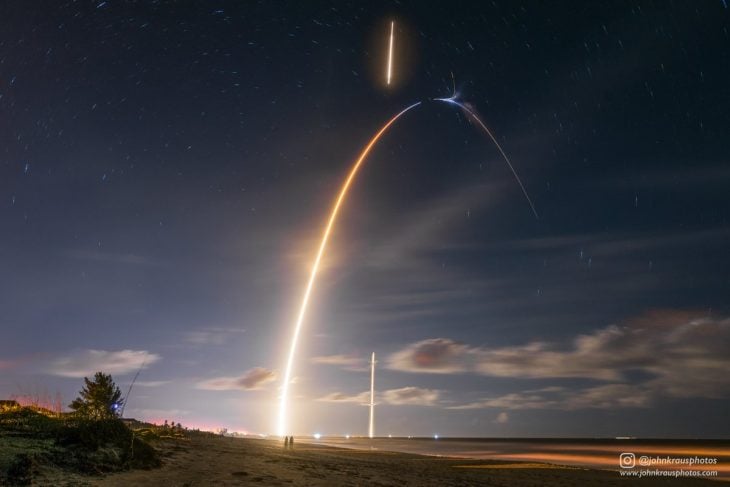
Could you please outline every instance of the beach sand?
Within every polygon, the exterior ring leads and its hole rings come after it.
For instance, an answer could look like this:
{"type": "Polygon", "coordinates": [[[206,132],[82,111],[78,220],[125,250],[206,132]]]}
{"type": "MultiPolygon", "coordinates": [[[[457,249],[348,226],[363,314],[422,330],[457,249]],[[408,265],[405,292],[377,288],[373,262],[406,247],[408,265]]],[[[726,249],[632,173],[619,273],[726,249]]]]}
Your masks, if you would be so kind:
{"type": "Polygon", "coordinates": [[[148,485],[175,486],[239,485],[294,486],[485,486],[564,486],[693,485],[724,485],[695,479],[653,478],[635,479],[621,478],[618,472],[552,466],[547,464],[504,462],[424,456],[381,451],[353,450],[296,442],[293,449],[285,449],[281,441],[201,436],[188,439],[162,440],[154,444],[162,453],[163,467],[152,470],[136,470],[109,475],[101,479],[87,478],[90,485],[109,486],[148,485]]]}

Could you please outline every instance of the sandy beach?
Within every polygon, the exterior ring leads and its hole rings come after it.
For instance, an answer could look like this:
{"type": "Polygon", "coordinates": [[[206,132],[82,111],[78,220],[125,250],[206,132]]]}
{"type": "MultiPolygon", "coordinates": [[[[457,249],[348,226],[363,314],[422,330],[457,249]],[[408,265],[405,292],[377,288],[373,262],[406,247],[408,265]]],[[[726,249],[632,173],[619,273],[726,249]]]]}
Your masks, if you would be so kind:
{"type": "MultiPolygon", "coordinates": [[[[88,478],[89,485],[108,486],[150,485],[183,486],[224,485],[367,486],[537,486],[645,485],[678,485],[677,479],[667,478],[628,479],[619,477],[618,472],[564,467],[535,463],[504,462],[424,456],[390,452],[346,449],[296,442],[293,449],[285,449],[280,441],[221,437],[194,437],[182,440],[162,440],[154,444],[162,453],[163,465],[160,469],[130,471],[109,475],[100,479],[88,478]]],[[[718,485],[705,480],[683,479],[678,481],[683,485],[718,485]]]]}

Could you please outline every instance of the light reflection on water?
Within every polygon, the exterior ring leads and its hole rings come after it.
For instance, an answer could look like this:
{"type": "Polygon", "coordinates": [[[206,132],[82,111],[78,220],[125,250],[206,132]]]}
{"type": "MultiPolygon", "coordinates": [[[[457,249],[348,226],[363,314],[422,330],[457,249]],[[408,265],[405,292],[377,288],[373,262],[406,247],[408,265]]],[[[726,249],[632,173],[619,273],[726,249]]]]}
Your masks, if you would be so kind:
{"type": "Polygon", "coordinates": [[[511,461],[541,462],[589,468],[619,470],[619,454],[624,453],[635,453],[637,461],[637,468],[646,468],[696,470],[717,470],[719,476],[730,480],[730,440],[680,440],[544,439],[501,439],[415,438],[379,438],[371,439],[360,437],[323,437],[319,440],[310,442],[323,445],[369,450],[392,451],[428,455],[511,461]],[[666,457],[677,458],[696,457],[717,458],[717,465],[666,464],[641,467],[638,463],[642,455],[653,457],[666,457]]]}

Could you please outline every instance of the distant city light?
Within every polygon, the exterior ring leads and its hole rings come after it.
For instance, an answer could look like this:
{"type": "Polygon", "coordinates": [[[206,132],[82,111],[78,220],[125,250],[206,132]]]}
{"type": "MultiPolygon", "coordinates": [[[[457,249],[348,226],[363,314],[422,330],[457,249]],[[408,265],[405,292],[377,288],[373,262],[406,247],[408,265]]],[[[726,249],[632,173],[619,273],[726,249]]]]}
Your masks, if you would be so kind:
{"type": "Polygon", "coordinates": [[[348,434],[346,435],[345,436],[346,439],[350,439],[350,435],[348,434]]]}
{"type": "Polygon", "coordinates": [[[438,436],[440,435],[436,434],[434,435],[434,439],[438,440],[437,439],[440,437],[438,436]]]}
{"type": "Polygon", "coordinates": [[[316,433],[312,436],[316,439],[319,440],[321,438],[321,434],[320,433],[316,433]]]}

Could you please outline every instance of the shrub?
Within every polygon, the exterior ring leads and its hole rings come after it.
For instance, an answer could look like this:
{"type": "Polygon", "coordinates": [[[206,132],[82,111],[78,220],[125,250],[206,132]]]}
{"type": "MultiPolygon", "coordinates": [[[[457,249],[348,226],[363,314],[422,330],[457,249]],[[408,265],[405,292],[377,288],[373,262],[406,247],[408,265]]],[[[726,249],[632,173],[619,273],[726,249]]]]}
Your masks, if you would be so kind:
{"type": "Polygon", "coordinates": [[[57,441],[59,445],[75,450],[77,463],[83,464],[83,470],[110,471],[121,467],[150,468],[159,466],[160,462],[157,452],[153,447],[139,438],[119,419],[91,420],[75,419],[69,422],[58,432],[57,441]]]}

